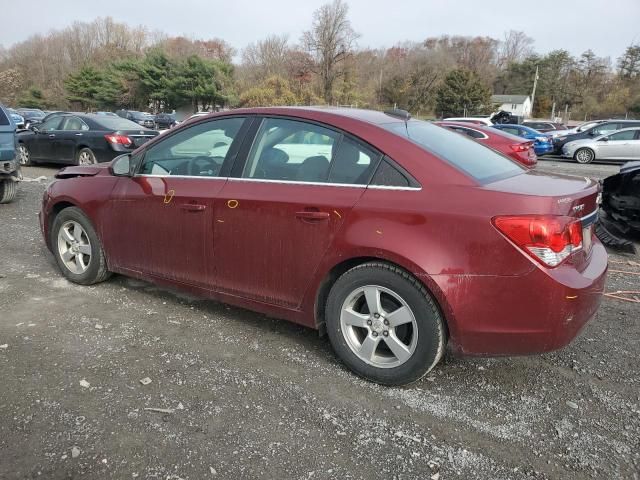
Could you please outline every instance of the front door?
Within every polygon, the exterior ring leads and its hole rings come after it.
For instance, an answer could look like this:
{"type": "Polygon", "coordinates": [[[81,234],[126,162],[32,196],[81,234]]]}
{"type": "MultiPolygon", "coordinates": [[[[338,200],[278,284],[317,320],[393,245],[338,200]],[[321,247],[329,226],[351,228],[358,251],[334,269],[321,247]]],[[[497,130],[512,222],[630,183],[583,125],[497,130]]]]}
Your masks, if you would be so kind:
{"type": "Polygon", "coordinates": [[[241,172],[236,172],[225,185],[215,209],[216,223],[214,244],[217,288],[226,293],[267,303],[292,308],[299,307],[305,292],[322,259],[353,206],[362,195],[380,155],[370,148],[344,136],[339,132],[316,124],[280,118],[264,118],[241,172]]]}
{"type": "Polygon", "coordinates": [[[632,142],[635,140],[636,130],[624,130],[609,135],[606,140],[602,139],[598,141],[598,150],[600,154],[597,156],[601,159],[628,159],[632,158],[632,142]]]}
{"type": "Polygon", "coordinates": [[[168,136],[145,152],[137,174],[132,178],[122,177],[112,192],[103,234],[106,249],[114,266],[121,269],[148,274],[181,283],[207,287],[211,285],[213,246],[213,212],[217,198],[226,181],[225,165],[232,161],[242,136],[240,131],[245,119],[239,116],[223,119],[201,122],[191,127],[168,136]]]}
{"type": "Polygon", "coordinates": [[[59,128],[64,117],[58,116],[53,116],[41,125],[37,125],[33,135],[28,143],[28,146],[30,153],[32,159],[44,161],[50,161],[56,159],[53,154],[57,140],[57,136],[60,132],[59,128]]]}

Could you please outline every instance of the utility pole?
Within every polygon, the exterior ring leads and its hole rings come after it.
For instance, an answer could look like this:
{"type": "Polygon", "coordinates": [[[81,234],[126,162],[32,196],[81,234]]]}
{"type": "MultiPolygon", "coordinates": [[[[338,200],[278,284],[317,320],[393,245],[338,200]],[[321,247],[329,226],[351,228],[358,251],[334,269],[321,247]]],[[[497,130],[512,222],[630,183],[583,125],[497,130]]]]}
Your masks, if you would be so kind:
{"type": "Polygon", "coordinates": [[[533,87],[531,98],[531,116],[533,116],[533,111],[534,107],[535,97],[537,87],[537,83],[539,78],[538,71],[538,66],[536,66],[536,70],[533,87]]]}
{"type": "Polygon", "coordinates": [[[554,101],[552,105],[551,120],[553,123],[555,120],[555,114],[556,102],[554,101]]]}
{"type": "Polygon", "coordinates": [[[566,125],[569,120],[568,115],[568,104],[565,104],[565,112],[563,121],[566,125]]]}

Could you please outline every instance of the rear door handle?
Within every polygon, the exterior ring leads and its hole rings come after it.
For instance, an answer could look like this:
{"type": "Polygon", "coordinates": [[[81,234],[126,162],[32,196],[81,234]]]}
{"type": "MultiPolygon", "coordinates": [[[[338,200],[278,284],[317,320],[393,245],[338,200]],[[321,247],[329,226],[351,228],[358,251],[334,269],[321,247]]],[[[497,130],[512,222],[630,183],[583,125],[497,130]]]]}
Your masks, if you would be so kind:
{"type": "Polygon", "coordinates": [[[49,134],[48,137],[51,138],[55,138],[55,134],[49,134]]]}
{"type": "Polygon", "coordinates": [[[326,212],[314,211],[301,211],[296,213],[296,217],[305,220],[313,220],[318,221],[325,220],[329,219],[330,215],[326,212]]]}
{"type": "Polygon", "coordinates": [[[187,211],[197,212],[201,212],[205,210],[206,209],[206,205],[196,204],[181,204],[180,208],[187,211]]]}
{"type": "Polygon", "coordinates": [[[80,133],[75,133],[75,136],[81,136],[84,134],[80,133]]]}

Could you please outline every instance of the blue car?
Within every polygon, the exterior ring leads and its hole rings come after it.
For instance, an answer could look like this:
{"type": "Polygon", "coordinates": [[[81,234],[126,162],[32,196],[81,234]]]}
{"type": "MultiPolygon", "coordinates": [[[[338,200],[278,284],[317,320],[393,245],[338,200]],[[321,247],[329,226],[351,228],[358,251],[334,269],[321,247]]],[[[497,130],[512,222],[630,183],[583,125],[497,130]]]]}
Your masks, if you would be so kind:
{"type": "Polygon", "coordinates": [[[513,124],[494,124],[492,127],[523,138],[530,140],[534,142],[534,150],[537,156],[541,156],[547,154],[552,153],[554,149],[552,137],[526,126],[513,124]]]}
{"type": "Polygon", "coordinates": [[[17,182],[21,177],[20,164],[16,155],[17,150],[16,133],[16,127],[10,114],[4,106],[0,103],[0,204],[10,202],[15,198],[17,191],[17,182]]]}

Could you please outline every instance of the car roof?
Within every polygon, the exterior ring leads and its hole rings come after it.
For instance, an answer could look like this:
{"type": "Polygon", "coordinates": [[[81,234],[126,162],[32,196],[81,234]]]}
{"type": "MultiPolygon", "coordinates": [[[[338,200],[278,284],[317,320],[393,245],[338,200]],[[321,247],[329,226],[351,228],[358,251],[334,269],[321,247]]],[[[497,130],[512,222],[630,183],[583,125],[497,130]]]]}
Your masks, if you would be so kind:
{"type": "Polygon", "coordinates": [[[303,107],[293,106],[291,107],[261,107],[231,110],[232,111],[217,112],[208,114],[214,116],[225,114],[235,113],[256,114],[271,114],[288,115],[306,117],[312,119],[315,113],[322,113],[340,117],[353,119],[372,124],[379,125],[404,122],[401,118],[379,111],[354,108],[323,106],[305,106],[303,107]]]}

